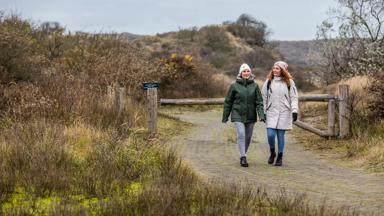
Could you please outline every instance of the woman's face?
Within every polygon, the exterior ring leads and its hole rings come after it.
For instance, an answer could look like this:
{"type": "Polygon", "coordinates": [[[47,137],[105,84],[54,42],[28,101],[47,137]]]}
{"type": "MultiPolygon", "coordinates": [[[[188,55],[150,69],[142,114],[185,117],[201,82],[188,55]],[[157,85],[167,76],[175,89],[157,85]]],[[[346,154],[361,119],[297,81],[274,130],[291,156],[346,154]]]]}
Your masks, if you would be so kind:
{"type": "Polygon", "coordinates": [[[279,77],[277,76],[281,76],[281,68],[278,66],[275,65],[272,67],[273,75],[279,77]]]}
{"type": "Polygon", "coordinates": [[[251,71],[246,69],[242,71],[241,76],[243,79],[249,79],[250,75],[251,75],[251,71]]]}

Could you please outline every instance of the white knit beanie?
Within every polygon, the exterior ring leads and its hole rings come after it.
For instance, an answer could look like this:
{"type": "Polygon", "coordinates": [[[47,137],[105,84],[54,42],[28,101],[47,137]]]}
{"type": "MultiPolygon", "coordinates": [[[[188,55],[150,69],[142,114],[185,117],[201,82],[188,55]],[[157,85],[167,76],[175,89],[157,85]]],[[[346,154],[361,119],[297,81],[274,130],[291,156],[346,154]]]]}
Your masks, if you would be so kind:
{"type": "Polygon", "coordinates": [[[242,71],[247,70],[251,71],[251,69],[248,64],[244,63],[240,66],[239,70],[239,74],[241,74],[242,71]]]}
{"type": "Polygon", "coordinates": [[[288,64],[286,62],[282,61],[278,61],[273,64],[276,66],[278,66],[283,69],[287,70],[288,68],[288,64]]]}
{"type": "MultiPolygon", "coordinates": [[[[240,66],[239,71],[239,72],[237,76],[238,79],[241,79],[241,75],[242,71],[246,70],[250,70],[248,71],[252,72],[251,69],[248,64],[244,63],[240,66]]],[[[251,77],[253,77],[252,74],[251,77]]]]}

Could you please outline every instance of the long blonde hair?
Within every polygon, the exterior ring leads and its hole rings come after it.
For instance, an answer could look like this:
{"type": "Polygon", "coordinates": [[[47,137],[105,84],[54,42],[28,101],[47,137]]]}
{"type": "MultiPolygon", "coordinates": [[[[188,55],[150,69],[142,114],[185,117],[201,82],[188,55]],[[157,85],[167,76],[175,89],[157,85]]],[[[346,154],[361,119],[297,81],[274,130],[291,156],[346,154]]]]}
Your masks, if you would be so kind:
{"type": "MultiPolygon", "coordinates": [[[[287,85],[289,88],[290,84],[290,80],[293,79],[292,75],[290,74],[288,70],[285,69],[280,67],[281,71],[281,76],[284,81],[287,85]]],[[[273,77],[274,79],[273,70],[272,70],[268,73],[267,78],[268,80],[272,81],[273,77]]]]}

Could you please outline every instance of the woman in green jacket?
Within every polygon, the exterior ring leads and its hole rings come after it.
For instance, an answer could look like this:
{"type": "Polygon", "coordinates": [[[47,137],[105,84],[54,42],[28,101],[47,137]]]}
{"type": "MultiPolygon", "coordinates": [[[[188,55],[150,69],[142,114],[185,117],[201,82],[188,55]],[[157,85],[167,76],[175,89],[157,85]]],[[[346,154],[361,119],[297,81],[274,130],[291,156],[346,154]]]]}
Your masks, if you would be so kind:
{"type": "Polygon", "coordinates": [[[233,121],[237,132],[237,142],[240,153],[240,165],[243,167],[249,167],[246,159],[246,155],[252,136],[254,124],[257,120],[257,114],[259,117],[260,121],[266,122],[265,121],[263,105],[263,101],[259,87],[254,81],[254,77],[249,66],[245,63],[240,66],[238,75],[235,81],[230,87],[224,102],[224,108],[222,120],[223,124],[227,122],[230,114],[232,123],[233,121]]]}

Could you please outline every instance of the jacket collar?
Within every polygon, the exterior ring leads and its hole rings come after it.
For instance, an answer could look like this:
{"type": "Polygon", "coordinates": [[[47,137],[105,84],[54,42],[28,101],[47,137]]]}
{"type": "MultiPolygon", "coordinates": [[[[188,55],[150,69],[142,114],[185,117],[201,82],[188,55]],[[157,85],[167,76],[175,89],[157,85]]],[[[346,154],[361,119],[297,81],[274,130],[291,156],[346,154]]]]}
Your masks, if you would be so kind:
{"type": "MultiPolygon", "coordinates": [[[[255,75],[251,73],[251,74],[248,80],[254,80],[255,79],[255,75]]],[[[236,80],[242,80],[241,74],[238,74],[236,78],[236,80]]]]}
{"type": "Polygon", "coordinates": [[[254,81],[254,79],[250,79],[252,78],[248,79],[236,79],[236,82],[243,85],[247,85],[253,83],[254,81]]]}

